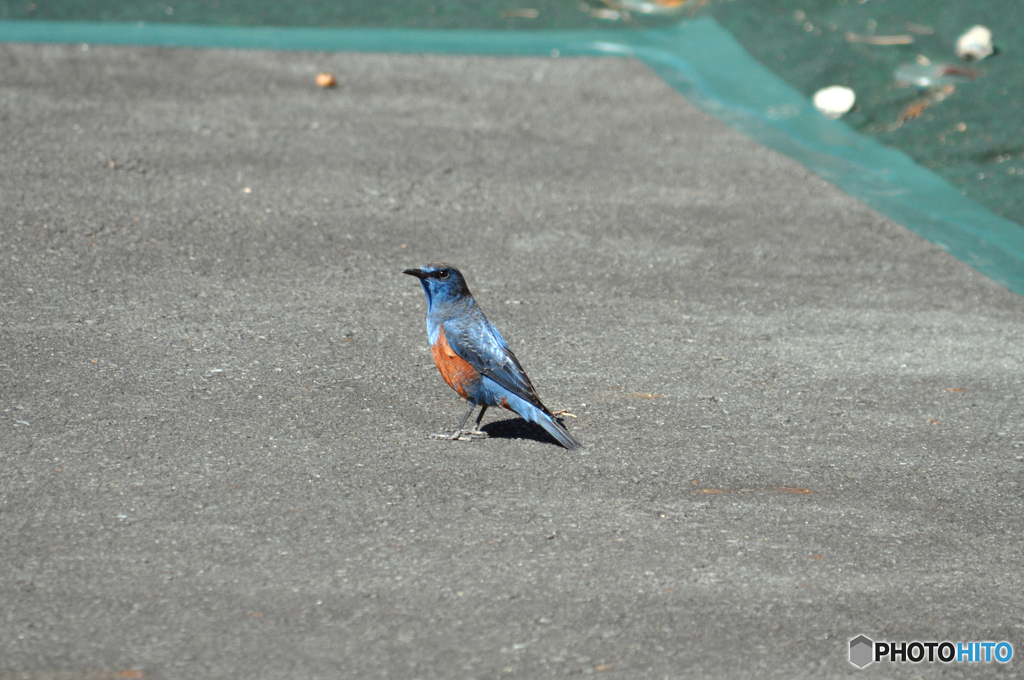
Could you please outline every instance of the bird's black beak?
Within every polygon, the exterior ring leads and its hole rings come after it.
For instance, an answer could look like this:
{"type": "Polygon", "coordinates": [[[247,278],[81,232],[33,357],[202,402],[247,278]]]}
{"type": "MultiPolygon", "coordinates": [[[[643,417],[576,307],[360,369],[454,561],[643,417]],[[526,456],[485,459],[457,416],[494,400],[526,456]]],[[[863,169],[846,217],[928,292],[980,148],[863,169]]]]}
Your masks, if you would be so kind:
{"type": "Polygon", "coordinates": [[[403,273],[414,276],[422,280],[426,278],[429,275],[421,269],[410,268],[403,271],[403,273]]]}

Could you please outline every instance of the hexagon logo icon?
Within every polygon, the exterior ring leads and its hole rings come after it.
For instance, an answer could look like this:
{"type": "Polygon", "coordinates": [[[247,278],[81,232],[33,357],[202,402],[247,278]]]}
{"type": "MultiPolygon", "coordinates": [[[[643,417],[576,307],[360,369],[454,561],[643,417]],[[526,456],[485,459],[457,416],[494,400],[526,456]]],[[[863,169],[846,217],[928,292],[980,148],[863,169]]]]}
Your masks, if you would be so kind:
{"type": "Polygon", "coordinates": [[[849,659],[850,663],[862,669],[873,662],[873,641],[862,634],[849,641],[849,659]]]}

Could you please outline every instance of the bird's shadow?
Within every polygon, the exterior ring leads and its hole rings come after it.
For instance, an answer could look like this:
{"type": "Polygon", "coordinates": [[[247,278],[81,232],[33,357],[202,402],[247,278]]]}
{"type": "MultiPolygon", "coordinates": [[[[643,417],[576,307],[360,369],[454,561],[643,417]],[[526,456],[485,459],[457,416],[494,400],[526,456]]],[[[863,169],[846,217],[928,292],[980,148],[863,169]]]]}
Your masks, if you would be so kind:
{"type": "Polygon", "coordinates": [[[496,421],[483,425],[480,429],[487,434],[489,438],[502,439],[527,439],[543,443],[547,443],[562,446],[540,426],[521,418],[509,418],[504,420],[496,421]]]}

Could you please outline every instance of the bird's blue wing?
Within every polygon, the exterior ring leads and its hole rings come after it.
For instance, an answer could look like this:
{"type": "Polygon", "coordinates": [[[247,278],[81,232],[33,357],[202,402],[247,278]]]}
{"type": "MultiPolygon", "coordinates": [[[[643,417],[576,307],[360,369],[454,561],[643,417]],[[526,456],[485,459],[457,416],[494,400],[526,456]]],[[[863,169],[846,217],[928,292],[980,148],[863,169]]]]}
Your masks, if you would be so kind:
{"type": "Polygon", "coordinates": [[[443,324],[449,346],[475,369],[520,398],[547,412],[529,378],[499,332],[483,314],[473,314],[469,319],[447,320],[443,324]]]}

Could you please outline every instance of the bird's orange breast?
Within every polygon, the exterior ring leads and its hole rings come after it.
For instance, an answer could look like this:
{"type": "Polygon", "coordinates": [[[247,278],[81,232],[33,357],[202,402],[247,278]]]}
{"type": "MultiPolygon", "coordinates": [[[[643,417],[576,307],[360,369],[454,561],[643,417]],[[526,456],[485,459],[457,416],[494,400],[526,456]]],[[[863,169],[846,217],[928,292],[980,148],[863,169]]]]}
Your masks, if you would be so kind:
{"type": "Polygon", "coordinates": [[[443,325],[439,331],[438,337],[431,347],[433,358],[445,382],[457,392],[462,398],[466,399],[468,395],[466,385],[480,378],[480,374],[471,365],[455,353],[448,343],[443,325]]]}

